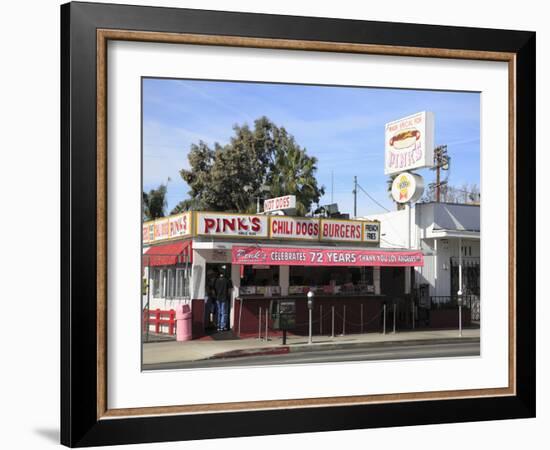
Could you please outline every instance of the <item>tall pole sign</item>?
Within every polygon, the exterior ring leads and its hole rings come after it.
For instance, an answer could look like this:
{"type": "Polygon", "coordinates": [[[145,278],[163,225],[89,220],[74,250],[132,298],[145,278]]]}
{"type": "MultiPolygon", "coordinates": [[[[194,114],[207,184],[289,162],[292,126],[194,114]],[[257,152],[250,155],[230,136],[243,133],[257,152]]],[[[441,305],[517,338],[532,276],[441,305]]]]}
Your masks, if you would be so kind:
{"type": "MultiPolygon", "coordinates": [[[[408,220],[407,248],[412,248],[411,231],[412,227],[411,206],[420,199],[424,191],[424,182],[422,176],[409,171],[434,166],[434,116],[432,112],[423,111],[385,124],[385,175],[395,175],[392,184],[391,191],[392,197],[396,203],[406,205],[408,220]]],[[[407,276],[411,272],[406,272],[406,288],[411,286],[407,276]]]]}
{"type": "Polygon", "coordinates": [[[423,111],[389,123],[385,124],[385,174],[390,175],[406,171],[428,167],[432,167],[434,163],[434,118],[433,113],[427,111],[423,111]]]}

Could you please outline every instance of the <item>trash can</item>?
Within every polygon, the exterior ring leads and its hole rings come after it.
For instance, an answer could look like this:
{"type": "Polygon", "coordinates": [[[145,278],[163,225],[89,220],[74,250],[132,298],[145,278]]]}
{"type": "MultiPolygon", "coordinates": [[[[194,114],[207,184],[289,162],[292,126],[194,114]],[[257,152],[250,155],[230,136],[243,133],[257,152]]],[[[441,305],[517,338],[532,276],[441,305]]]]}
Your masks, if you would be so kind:
{"type": "Polygon", "coordinates": [[[192,339],[192,314],[189,305],[177,305],[176,308],[176,340],[180,342],[183,341],[187,341],[192,339]]]}

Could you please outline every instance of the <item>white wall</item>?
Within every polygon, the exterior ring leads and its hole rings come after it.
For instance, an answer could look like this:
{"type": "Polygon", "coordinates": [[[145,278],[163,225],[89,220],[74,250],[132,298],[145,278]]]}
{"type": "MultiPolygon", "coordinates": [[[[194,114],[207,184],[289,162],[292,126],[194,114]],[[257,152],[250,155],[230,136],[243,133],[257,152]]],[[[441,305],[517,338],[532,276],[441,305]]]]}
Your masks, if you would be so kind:
{"type": "Polygon", "coordinates": [[[450,290],[451,273],[450,266],[450,256],[458,256],[458,243],[453,239],[438,239],[437,250],[437,265],[434,270],[437,270],[437,283],[436,283],[433,295],[440,296],[446,296],[451,295],[450,290]]]}
{"type": "Polygon", "coordinates": [[[368,219],[375,220],[379,220],[381,223],[381,232],[380,247],[385,248],[407,248],[407,234],[408,212],[405,210],[396,210],[386,213],[367,215],[368,219]]]}
{"type": "MultiPolygon", "coordinates": [[[[0,87],[2,98],[2,158],[0,182],[4,193],[17,189],[17,195],[4,195],[4,210],[18,213],[32,210],[33,217],[40,218],[40,255],[48,255],[48,264],[33,273],[32,285],[41,287],[39,294],[25,297],[23,301],[32,312],[27,319],[25,333],[20,322],[7,320],[4,324],[1,416],[4,424],[0,438],[0,447],[12,449],[58,449],[59,395],[59,130],[59,0],[32,0],[25,2],[8,2],[3,5],[3,25],[0,29],[3,59],[0,87]]],[[[549,103],[550,91],[550,32],[546,2],[530,0],[497,3],[464,0],[450,12],[448,3],[434,0],[427,1],[359,2],[353,0],[302,2],[283,0],[260,2],[249,0],[132,0],[132,4],[149,4],[211,9],[227,9],[270,13],[327,16],[357,19],[537,30],[537,128],[544,131],[546,118],[550,117],[549,103]]],[[[527,442],[546,442],[550,418],[550,390],[548,383],[538,382],[538,410],[536,419],[438,425],[203,441],[184,443],[147,444],[124,447],[128,449],[164,449],[213,450],[222,447],[226,450],[298,448],[307,446],[315,449],[383,447],[426,450],[435,449],[462,450],[466,447],[505,450],[523,448],[527,442]]],[[[4,260],[5,298],[22,299],[21,287],[29,284],[28,260],[37,250],[21,251],[21,239],[4,239],[3,251],[10,261],[4,260]]],[[[541,233],[538,240],[537,259],[538,285],[537,318],[537,337],[540,342],[550,342],[550,327],[543,326],[543,319],[550,316],[550,307],[542,283],[550,266],[546,256],[550,251],[550,241],[541,233]]],[[[545,192],[545,169],[550,166],[550,152],[544,151],[539,131],[537,159],[538,192],[545,192]]],[[[547,345],[538,345],[537,380],[547,380],[550,374],[547,345]]],[[[550,220],[550,214],[543,204],[544,196],[538,195],[537,230],[542,231],[550,220]]],[[[36,236],[36,220],[18,220],[18,236],[36,236]]],[[[2,236],[12,236],[12,221],[2,221],[2,236]]],[[[30,238],[23,246],[30,249],[34,242],[30,238]]]]}
{"type": "MultiPolygon", "coordinates": [[[[411,211],[411,248],[421,248],[425,254],[424,261],[424,266],[415,268],[417,283],[429,283],[431,296],[446,296],[451,295],[450,288],[451,275],[450,264],[450,258],[459,255],[458,237],[437,238],[437,248],[431,233],[436,220],[438,228],[445,227],[449,229],[464,229],[469,230],[479,228],[479,208],[473,206],[429,203],[416,205],[411,211]],[[437,256],[433,253],[437,251],[437,256]]],[[[409,218],[408,211],[404,209],[375,215],[369,215],[368,218],[381,221],[381,247],[392,248],[400,246],[407,248],[408,222],[409,218]]],[[[463,244],[471,247],[472,257],[480,257],[480,247],[478,239],[463,239],[463,244]]]]}
{"type": "MultiPolygon", "coordinates": [[[[424,258],[424,266],[416,269],[418,273],[417,278],[417,283],[428,283],[430,286],[430,296],[446,296],[450,295],[451,281],[450,258],[459,256],[459,242],[458,238],[447,238],[445,239],[437,239],[437,254],[434,253],[435,249],[435,244],[434,239],[425,239],[423,249],[427,253],[424,258]]],[[[480,257],[480,241],[473,239],[462,239],[462,246],[471,247],[471,257],[480,257]]]]}
{"type": "Polygon", "coordinates": [[[193,268],[191,284],[191,299],[203,299],[205,296],[205,286],[206,276],[205,272],[206,266],[206,259],[210,250],[199,250],[193,249],[193,268]]]}

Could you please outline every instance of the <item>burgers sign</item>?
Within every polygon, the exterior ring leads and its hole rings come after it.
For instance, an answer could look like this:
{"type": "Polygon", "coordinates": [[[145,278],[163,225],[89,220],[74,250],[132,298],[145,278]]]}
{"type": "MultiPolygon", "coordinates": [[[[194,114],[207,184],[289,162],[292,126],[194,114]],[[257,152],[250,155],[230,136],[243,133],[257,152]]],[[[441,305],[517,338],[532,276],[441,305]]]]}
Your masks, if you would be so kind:
{"type": "Polygon", "coordinates": [[[433,113],[424,111],[386,124],[385,129],[385,174],[389,175],[402,172],[413,169],[433,166],[434,134],[434,124],[433,113]]]}

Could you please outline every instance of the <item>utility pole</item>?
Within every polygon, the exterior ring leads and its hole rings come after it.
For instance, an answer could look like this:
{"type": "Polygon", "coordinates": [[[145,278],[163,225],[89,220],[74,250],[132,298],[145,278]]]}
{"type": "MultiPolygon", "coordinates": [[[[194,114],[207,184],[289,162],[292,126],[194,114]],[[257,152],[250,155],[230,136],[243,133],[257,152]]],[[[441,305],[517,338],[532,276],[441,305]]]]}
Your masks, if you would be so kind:
{"type": "Polygon", "coordinates": [[[358,217],[357,216],[357,176],[354,176],[354,187],[353,191],[354,199],[354,218],[358,217]]]}
{"type": "Polygon", "coordinates": [[[436,202],[439,203],[440,201],[440,167],[439,162],[441,161],[437,161],[436,164],[436,202]]]}
{"type": "Polygon", "coordinates": [[[436,173],[436,177],[435,188],[436,192],[435,199],[438,204],[441,200],[441,186],[446,183],[446,181],[442,183],[440,170],[449,170],[450,158],[447,153],[447,146],[445,145],[435,147],[434,152],[434,161],[436,173]]]}
{"type": "Polygon", "coordinates": [[[334,189],[334,172],[332,169],[331,174],[331,204],[334,203],[333,197],[334,189]]]}

